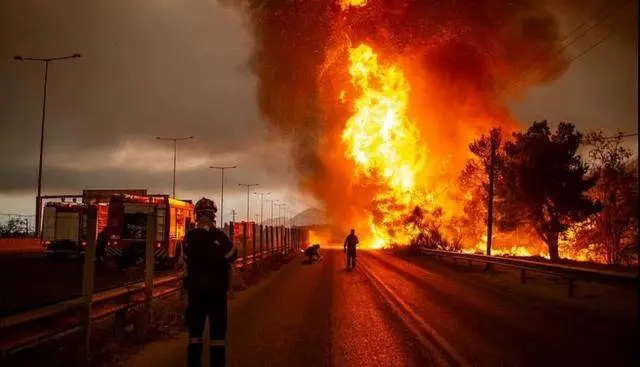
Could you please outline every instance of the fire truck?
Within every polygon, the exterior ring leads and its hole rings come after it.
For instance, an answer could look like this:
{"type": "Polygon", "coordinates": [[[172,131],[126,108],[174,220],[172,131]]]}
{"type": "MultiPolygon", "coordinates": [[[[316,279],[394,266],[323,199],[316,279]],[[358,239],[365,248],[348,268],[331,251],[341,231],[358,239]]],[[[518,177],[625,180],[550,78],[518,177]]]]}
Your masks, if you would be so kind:
{"type": "Polygon", "coordinates": [[[78,258],[84,255],[87,244],[88,228],[89,216],[98,215],[96,233],[105,227],[107,213],[105,204],[94,205],[72,202],[48,202],[43,209],[43,217],[41,243],[43,247],[45,256],[52,258],[78,258]],[[97,211],[93,210],[97,205],[97,211]]]}
{"type": "Polygon", "coordinates": [[[108,204],[108,211],[107,224],[110,236],[106,249],[107,259],[116,259],[121,267],[127,267],[143,261],[147,236],[147,221],[148,215],[153,215],[155,219],[155,230],[154,255],[155,263],[160,266],[176,266],[178,258],[180,245],[186,233],[194,221],[194,206],[192,202],[173,199],[166,195],[141,195],[120,194],[112,196],[108,204]]]}

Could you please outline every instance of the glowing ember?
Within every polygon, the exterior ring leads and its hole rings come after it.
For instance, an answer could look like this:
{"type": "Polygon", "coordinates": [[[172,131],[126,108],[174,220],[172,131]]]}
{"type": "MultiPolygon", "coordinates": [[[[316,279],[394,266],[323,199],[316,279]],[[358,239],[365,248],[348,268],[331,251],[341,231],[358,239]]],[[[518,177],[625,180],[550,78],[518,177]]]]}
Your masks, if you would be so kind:
{"type": "Polygon", "coordinates": [[[420,145],[419,132],[406,116],[410,88],[403,73],[397,66],[380,64],[377,55],[369,45],[362,44],[349,52],[351,83],[359,94],[354,103],[354,113],[348,121],[341,137],[347,147],[347,154],[355,163],[358,174],[381,187],[376,199],[374,211],[380,214],[378,219],[370,218],[370,228],[374,238],[373,247],[380,247],[386,243],[406,241],[410,236],[401,230],[394,235],[390,235],[389,228],[380,228],[381,225],[392,225],[411,205],[416,183],[416,177],[424,165],[425,146],[420,145]]]}
{"type": "Polygon", "coordinates": [[[368,0],[339,0],[339,4],[340,4],[342,10],[345,10],[351,7],[363,7],[367,4],[368,0]]]}

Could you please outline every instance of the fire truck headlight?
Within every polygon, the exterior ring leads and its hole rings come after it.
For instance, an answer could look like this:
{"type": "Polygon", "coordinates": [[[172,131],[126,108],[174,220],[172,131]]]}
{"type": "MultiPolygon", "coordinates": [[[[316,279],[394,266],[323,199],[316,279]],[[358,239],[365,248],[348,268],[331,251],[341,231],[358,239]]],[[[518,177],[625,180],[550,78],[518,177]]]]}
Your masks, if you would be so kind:
{"type": "Polygon", "coordinates": [[[156,249],[160,249],[161,247],[161,242],[157,242],[155,245],[156,249]]]}

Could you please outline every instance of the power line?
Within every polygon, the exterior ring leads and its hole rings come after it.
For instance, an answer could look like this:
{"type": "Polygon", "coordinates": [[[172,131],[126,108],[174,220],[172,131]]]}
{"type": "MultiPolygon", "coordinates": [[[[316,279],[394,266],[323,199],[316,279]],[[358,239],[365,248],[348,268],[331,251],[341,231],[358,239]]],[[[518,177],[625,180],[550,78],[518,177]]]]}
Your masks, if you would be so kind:
{"type": "Polygon", "coordinates": [[[566,40],[571,36],[581,29],[583,27],[589,24],[589,22],[595,18],[598,14],[601,14],[607,10],[607,8],[611,7],[611,3],[609,0],[606,4],[597,10],[591,13],[591,15],[577,26],[572,29],[571,31],[564,35],[563,39],[566,40]]]}
{"type": "MultiPolygon", "coordinates": [[[[569,62],[572,62],[578,59],[586,54],[601,44],[609,38],[614,34],[623,28],[624,27],[617,27],[619,28],[615,28],[608,33],[603,37],[593,44],[586,49],[581,52],[577,55],[569,59],[569,62]]],[[[630,19],[628,20],[632,21],[636,19],[637,18],[637,14],[633,14],[635,15],[630,19]]],[[[625,24],[626,26],[626,21],[625,24]]]]}
{"type": "Polygon", "coordinates": [[[609,140],[610,139],[620,139],[629,137],[633,137],[638,136],[638,133],[623,133],[613,136],[604,137],[603,139],[609,140]]]}
{"type": "MultiPolygon", "coordinates": [[[[612,17],[617,11],[617,9],[607,12],[607,8],[615,8],[610,2],[595,11],[586,19],[576,27],[566,34],[560,42],[565,42],[569,40],[573,34],[577,32],[591,21],[597,19],[592,25],[582,32],[575,38],[555,51],[552,51],[534,59],[528,68],[529,69],[544,61],[549,57],[560,54],[581,39],[593,29],[612,17]],[[600,14],[600,18],[597,18],[600,14]]],[[[567,60],[569,63],[573,61],[587,53],[604,41],[618,30],[614,30],[604,38],[592,45],[586,50],[580,53],[579,56],[571,58],[567,60]]],[[[531,71],[503,88],[503,91],[507,91],[516,87],[522,84],[532,73],[531,71]]],[[[632,0],[626,0],[624,6],[632,0]]]]}
{"type": "Polygon", "coordinates": [[[593,139],[593,140],[588,138],[582,143],[585,145],[595,145],[595,141],[597,141],[601,139],[602,141],[617,140],[621,140],[625,138],[633,137],[637,137],[639,133],[626,133],[622,132],[615,135],[609,136],[604,136],[600,138],[593,139]]]}
{"type": "MultiPolygon", "coordinates": [[[[572,41],[565,45],[557,52],[561,52],[565,50],[570,46],[574,44],[579,40],[585,36],[588,32],[612,17],[616,12],[615,5],[610,2],[604,6],[593,13],[591,17],[585,21],[573,30],[578,30],[583,26],[589,23],[589,21],[595,17],[595,16],[600,15],[601,17],[596,20],[593,24],[582,32],[572,41]],[[610,8],[612,11],[607,12],[607,8],[610,8]]],[[[626,2],[620,6],[623,6],[632,0],[626,0],[626,2]]],[[[566,39],[569,37],[565,37],[565,41],[566,39]]]]}

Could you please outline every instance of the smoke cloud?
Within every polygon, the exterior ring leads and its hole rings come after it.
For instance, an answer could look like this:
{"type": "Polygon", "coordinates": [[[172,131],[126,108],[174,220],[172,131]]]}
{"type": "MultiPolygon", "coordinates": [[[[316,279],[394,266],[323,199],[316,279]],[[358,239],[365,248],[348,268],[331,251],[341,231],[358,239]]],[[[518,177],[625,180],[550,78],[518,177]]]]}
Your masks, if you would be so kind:
{"type": "Polygon", "coordinates": [[[289,137],[294,143],[294,157],[302,188],[325,202],[329,213],[336,219],[349,219],[355,211],[370,205],[371,195],[363,194],[369,190],[354,177],[352,164],[345,158],[339,136],[352,110],[338,101],[338,94],[348,86],[347,48],[362,42],[372,45],[379,53],[383,62],[400,64],[411,86],[410,118],[418,127],[429,154],[429,161],[424,180],[431,190],[446,189],[447,182],[454,180],[468,156],[467,144],[494,126],[507,131],[517,127],[506,107],[507,98],[532,85],[554,80],[563,74],[570,62],[562,51],[562,35],[552,11],[559,2],[548,0],[505,1],[501,0],[369,0],[367,6],[342,11],[335,0],[220,0],[243,11],[255,42],[250,63],[252,71],[258,78],[257,96],[260,113],[279,134],[289,137]]]}

